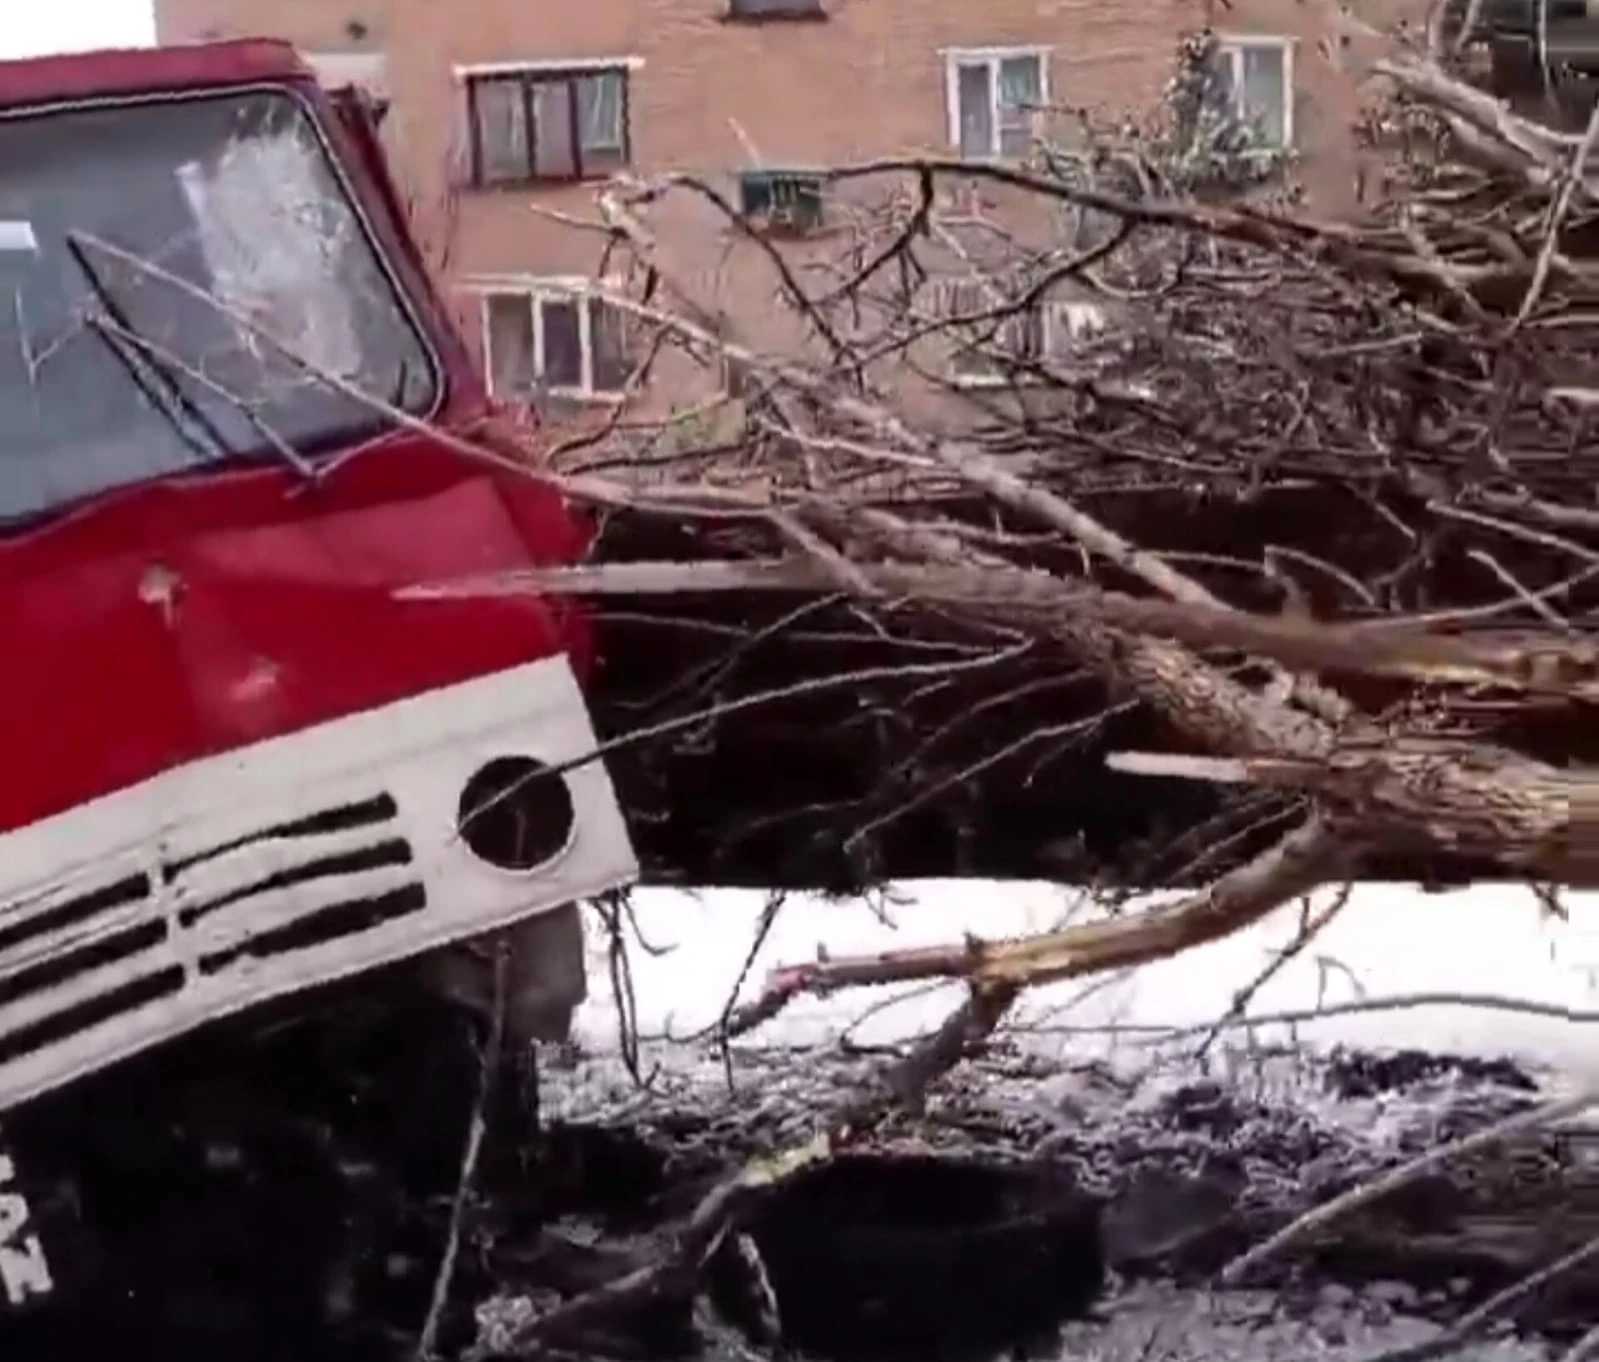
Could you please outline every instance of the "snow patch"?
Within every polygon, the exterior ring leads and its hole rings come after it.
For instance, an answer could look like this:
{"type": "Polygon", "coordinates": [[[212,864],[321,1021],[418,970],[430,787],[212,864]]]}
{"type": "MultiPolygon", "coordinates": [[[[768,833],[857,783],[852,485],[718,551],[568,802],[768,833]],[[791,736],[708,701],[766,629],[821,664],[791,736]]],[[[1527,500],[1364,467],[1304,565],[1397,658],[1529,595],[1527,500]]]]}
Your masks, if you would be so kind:
{"type": "MultiPolygon", "coordinates": [[[[1529,889],[1487,884],[1439,894],[1378,882],[1359,886],[1315,942],[1259,989],[1244,1014],[1253,1019],[1329,1010],[1331,1015],[1256,1023],[1229,1031],[1229,1042],[1257,1048],[1308,1043],[1510,1057],[1573,1081],[1599,1081],[1599,1049],[1591,1023],[1599,1018],[1599,894],[1566,895],[1567,921],[1550,914],[1529,889]],[[1396,1008],[1337,1011],[1420,994],[1502,1000],[1499,1007],[1437,1001],[1396,1008]]],[[[1024,934],[1099,916],[1075,889],[1051,883],[930,880],[895,885],[883,901],[791,894],[778,907],[764,941],[744,968],[771,896],[752,890],[641,890],[634,895],[629,947],[630,1005],[645,1037],[687,1039],[716,1026],[743,971],[742,1002],[755,996],[772,967],[815,959],[819,950],[834,956],[1024,934]]],[[[1133,971],[1041,986],[1018,1007],[1018,1023],[1049,1058],[1136,1064],[1174,1031],[1207,1027],[1227,1014],[1237,996],[1293,938],[1303,915],[1300,905],[1286,905],[1267,919],[1229,938],[1133,971]]],[[[855,989],[796,1001],[746,1040],[756,1045],[893,1044],[926,1032],[961,1001],[958,982],[855,989]]],[[[615,1048],[618,1006],[607,973],[603,927],[592,919],[591,997],[575,1021],[579,1043],[591,1051],[615,1048]]],[[[1331,901],[1330,888],[1311,897],[1315,906],[1331,901]]]]}

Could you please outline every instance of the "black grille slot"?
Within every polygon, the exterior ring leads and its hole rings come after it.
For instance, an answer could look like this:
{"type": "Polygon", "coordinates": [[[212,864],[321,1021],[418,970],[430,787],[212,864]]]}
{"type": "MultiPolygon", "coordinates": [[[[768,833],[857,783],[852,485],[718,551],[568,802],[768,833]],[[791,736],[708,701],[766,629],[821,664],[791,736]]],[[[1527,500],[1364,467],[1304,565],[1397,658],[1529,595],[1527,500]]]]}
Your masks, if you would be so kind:
{"type": "Polygon", "coordinates": [[[287,963],[299,952],[325,950],[330,971],[338,973],[340,949],[359,960],[363,935],[426,910],[430,902],[410,844],[402,834],[397,799],[383,793],[262,826],[242,836],[221,835],[201,851],[172,858],[151,874],[127,874],[84,890],[72,882],[24,894],[0,908],[0,1007],[22,1013],[13,1023],[0,1023],[0,1070],[60,1047],[62,1061],[98,1067],[121,1044],[120,1033],[88,1044],[87,1032],[126,1025],[135,1046],[186,1030],[204,1018],[174,1001],[201,977],[223,976],[240,961],[281,961],[269,981],[245,972],[236,981],[241,997],[315,983],[287,963]]]}
{"type": "Polygon", "coordinates": [[[329,877],[385,867],[410,864],[413,858],[409,844],[402,839],[389,839],[370,847],[320,857],[275,873],[226,894],[182,910],[178,920],[185,929],[216,911],[260,894],[329,877]]]}
{"type": "MultiPolygon", "coordinates": [[[[62,928],[85,922],[103,912],[149,898],[150,886],[148,877],[139,873],[75,897],[9,925],[0,925],[0,951],[62,928]]],[[[6,904],[8,910],[17,912],[21,904],[6,904]]]]}
{"type": "Polygon", "coordinates": [[[75,976],[139,953],[158,945],[165,937],[165,924],[158,919],[118,931],[100,940],[23,969],[7,977],[0,977],[0,1006],[66,982],[75,976]]]}
{"type": "Polygon", "coordinates": [[[421,883],[413,883],[385,893],[335,904],[280,927],[261,932],[240,945],[201,957],[199,967],[202,973],[212,974],[244,958],[263,958],[321,945],[369,930],[390,921],[424,910],[427,905],[426,889],[421,883]]]}
{"type": "Polygon", "coordinates": [[[66,1041],[73,1036],[111,1018],[180,992],[185,981],[182,967],[171,966],[139,978],[41,1019],[7,1035],[0,1035],[0,1066],[43,1048],[66,1041]]]}
{"type": "Polygon", "coordinates": [[[312,837],[366,827],[378,827],[398,816],[398,805],[391,795],[383,794],[369,799],[335,807],[312,815],[270,826],[260,831],[242,836],[213,848],[167,864],[164,868],[164,878],[169,883],[191,867],[223,856],[240,849],[270,841],[312,837]]]}

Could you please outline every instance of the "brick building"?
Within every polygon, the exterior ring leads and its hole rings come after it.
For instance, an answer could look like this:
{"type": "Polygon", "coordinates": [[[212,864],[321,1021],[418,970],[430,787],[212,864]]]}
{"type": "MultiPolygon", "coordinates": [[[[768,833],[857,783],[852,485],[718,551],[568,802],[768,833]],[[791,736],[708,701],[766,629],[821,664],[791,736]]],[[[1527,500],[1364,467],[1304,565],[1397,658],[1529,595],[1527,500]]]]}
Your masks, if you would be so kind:
{"type": "MultiPolygon", "coordinates": [[[[1223,35],[1234,91],[1262,128],[1295,148],[1311,198],[1332,212],[1351,205],[1361,156],[1347,130],[1358,98],[1359,41],[1330,35],[1326,13],[1304,0],[1150,0],[680,0],[341,0],[156,0],[158,34],[163,43],[269,34],[295,42],[334,82],[361,81],[390,106],[384,129],[420,235],[501,395],[567,396],[580,405],[612,401],[628,369],[616,319],[580,291],[594,276],[603,243],[595,233],[556,219],[594,219],[593,179],[617,170],[694,172],[752,213],[776,212],[823,237],[827,210],[804,171],[906,153],[1008,156],[1026,145],[1038,104],[1142,112],[1154,107],[1171,72],[1177,36],[1212,22],[1223,35]]],[[[767,345],[777,339],[772,272],[716,209],[678,195],[654,222],[699,292],[767,345]]],[[[650,384],[655,399],[676,400],[698,380],[667,367],[650,384]]],[[[1365,18],[1379,25],[1412,0],[1367,0],[1365,18]]],[[[1053,317],[1068,332],[1078,316],[1067,301],[1053,317]]]]}

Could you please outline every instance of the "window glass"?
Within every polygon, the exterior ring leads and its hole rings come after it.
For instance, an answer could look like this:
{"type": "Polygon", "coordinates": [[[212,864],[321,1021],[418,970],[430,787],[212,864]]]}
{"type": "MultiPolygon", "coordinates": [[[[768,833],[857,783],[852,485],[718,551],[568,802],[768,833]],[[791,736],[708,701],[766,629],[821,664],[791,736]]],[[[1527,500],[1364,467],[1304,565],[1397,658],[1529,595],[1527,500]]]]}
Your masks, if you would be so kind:
{"type": "Polygon", "coordinates": [[[959,147],[962,155],[974,157],[990,156],[994,153],[995,143],[992,103],[991,70],[988,62],[961,64],[958,71],[959,147]]]}
{"type": "Polygon", "coordinates": [[[9,115],[1,132],[7,151],[0,168],[0,521],[32,515],[86,495],[231,457],[267,457],[287,446],[310,458],[369,436],[389,423],[382,411],[337,384],[416,413],[436,401],[438,378],[431,354],[338,178],[306,108],[285,90],[9,115]]]}
{"type": "Polygon", "coordinates": [[[1242,47],[1240,54],[1242,98],[1241,113],[1263,142],[1269,147],[1281,147],[1285,144],[1286,71],[1285,50],[1279,45],[1251,44],[1242,47]]]}
{"type": "Polygon", "coordinates": [[[511,398],[524,396],[531,387],[535,366],[533,307],[530,299],[524,294],[490,295],[485,301],[487,317],[487,364],[491,389],[496,396],[511,398]]]}
{"type": "Polygon", "coordinates": [[[522,82],[513,77],[479,80],[474,83],[472,95],[477,132],[480,177],[487,183],[513,182],[526,178],[530,165],[528,128],[522,82]]]}
{"type": "Polygon", "coordinates": [[[541,378],[547,386],[559,388],[582,388],[584,380],[581,300],[546,297],[539,302],[543,347],[543,367],[541,378]]]}
{"type": "Polygon", "coordinates": [[[1003,59],[999,64],[1000,154],[1007,157],[1021,157],[1031,149],[1034,115],[1043,102],[1042,75],[1042,62],[1035,54],[1003,59]]]}

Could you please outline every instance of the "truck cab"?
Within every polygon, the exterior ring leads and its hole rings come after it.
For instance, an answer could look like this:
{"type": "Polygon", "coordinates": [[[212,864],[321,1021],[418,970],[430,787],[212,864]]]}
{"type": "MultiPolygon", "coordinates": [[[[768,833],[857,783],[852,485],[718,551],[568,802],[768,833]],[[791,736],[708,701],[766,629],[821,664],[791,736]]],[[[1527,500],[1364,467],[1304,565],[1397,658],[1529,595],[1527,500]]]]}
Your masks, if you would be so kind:
{"type": "Polygon", "coordinates": [[[488,942],[508,952],[512,1035],[557,1035],[584,991],[578,901],[630,883],[637,871],[628,831],[596,744],[582,688],[593,648],[579,608],[530,596],[484,601],[402,600],[403,588],[441,577],[569,562],[586,553],[590,527],[557,491],[485,435],[496,414],[412,242],[362,100],[325,91],[286,43],[245,41],[0,62],[0,632],[8,640],[0,687],[10,740],[0,786],[0,1122],[9,1110],[221,1018],[409,958],[429,957],[447,988],[481,1000],[488,942]]]}

